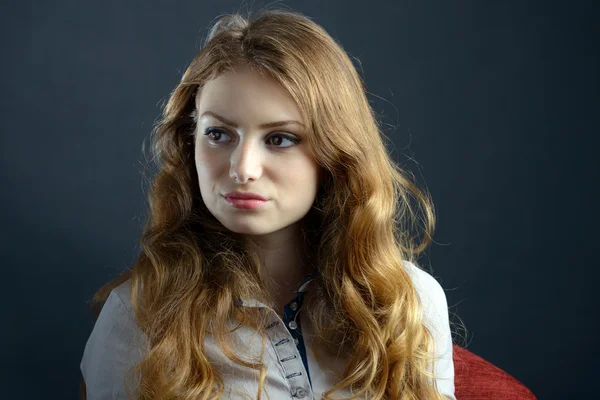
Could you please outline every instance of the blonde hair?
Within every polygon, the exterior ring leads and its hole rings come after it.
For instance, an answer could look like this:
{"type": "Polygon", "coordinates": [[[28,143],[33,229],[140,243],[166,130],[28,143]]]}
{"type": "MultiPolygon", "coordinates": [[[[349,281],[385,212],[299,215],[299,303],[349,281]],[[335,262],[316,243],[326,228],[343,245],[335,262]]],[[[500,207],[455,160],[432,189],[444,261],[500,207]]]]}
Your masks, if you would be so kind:
{"type": "Polygon", "coordinates": [[[147,356],[132,370],[139,378],[135,399],[217,399],[224,392],[224,381],[204,353],[204,338],[211,334],[230,360],[260,372],[258,400],[263,392],[266,367],[260,360],[253,362],[241,359],[228,343],[226,322],[230,317],[264,335],[264,322],[253,307],[235,307],[236,298],[254,298],[268,305],[275,304],[267,292],[256,251],[243,237],[226,229],[212,216],[201,199],[194,160],[195,96],[206,82],[243,64],[275,80],[293,96],[310,128],[309,142],[324,173],[314,206],[304,219],[304,239],[309,246],[308,261],[319,269],[305,308],[317,335],[317,344],[333,352],[344,351],[350,358],[342,380],[323,395],[326,400],[337,390],[350,387],[359,396],[375,399],[441,399],[431,370],[435,344],[425,323],[419,297],[403,263],[412,261],[430,244],[436,222],[430,196],[414,184],[412,175],[394,164],[385,148],[384,137],[366,97],[365,87],[352,62],[340,45],[320,26],[300,13],[281,10],[263,10],[253,17],[224,15],[214,24],[200,53],[194,58],[171,95],[152,134],[154,154],[160,168],[153,181],[149,193],[150,214],[141,239],[142,250],[133,268],[98,290],[93,301],[100,306],[113,288],[130,278],[132,306],[139,326],[148,339],[147,356]]]}

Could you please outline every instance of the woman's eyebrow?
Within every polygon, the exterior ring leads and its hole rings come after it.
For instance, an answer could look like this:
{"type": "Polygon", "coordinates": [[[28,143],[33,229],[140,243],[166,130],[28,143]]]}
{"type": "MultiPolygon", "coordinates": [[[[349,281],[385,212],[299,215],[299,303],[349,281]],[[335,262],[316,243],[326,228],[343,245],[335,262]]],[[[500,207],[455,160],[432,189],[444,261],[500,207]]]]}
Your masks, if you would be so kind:
{"type": "MultiPolygon", "coordinates": [[[[266,129],[286,125],[292,124],[296,124],[305,129],[305,125],[298,121],[294,120],[281,120],[283,121],[278,121],[266,123],[259,125],[259,129],[266,129]]],[[[200,118],[207,116],[211,116],[214,118],[219,120],[225,124],[230,126],[234,128],[238,128],[238,125],[232,121],[228,120],[228,119],[217,114],[211,111],[207,111],[202,114],[200,118]]]]}

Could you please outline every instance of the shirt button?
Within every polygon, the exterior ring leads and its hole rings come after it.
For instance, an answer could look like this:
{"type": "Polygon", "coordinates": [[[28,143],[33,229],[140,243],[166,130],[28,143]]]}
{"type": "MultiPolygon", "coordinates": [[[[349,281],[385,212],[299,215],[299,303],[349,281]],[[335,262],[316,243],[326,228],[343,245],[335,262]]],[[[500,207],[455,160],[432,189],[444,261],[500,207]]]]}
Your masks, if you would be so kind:
{"type": "Polygon", "coordinates": [[[290,304],[290,308],[292,311],[296,311],[298,309],[298,305],[297,302],[294,302],[290,304]]]}
{"type": "Polygon", "coordinates": [[[307,396],[308,394],[308,393],[305,389],[301,388],[298,388],[295,392],[293,396],[299,398],[303,398],[307,396]]]}
{"type": "Polygon", "coordinates": [[[290,321],[288,326],[289,326],[290,329],[295,330],[297,328],[297,324],[294,320],[290,321]]]}

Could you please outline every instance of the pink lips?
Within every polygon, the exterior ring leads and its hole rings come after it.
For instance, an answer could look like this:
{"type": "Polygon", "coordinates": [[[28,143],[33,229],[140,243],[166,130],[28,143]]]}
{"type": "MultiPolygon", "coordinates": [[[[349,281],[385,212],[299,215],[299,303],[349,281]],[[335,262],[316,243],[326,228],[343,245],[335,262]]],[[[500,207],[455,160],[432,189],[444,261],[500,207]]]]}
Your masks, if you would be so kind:
{"type": "Polygon", "coordinates": [[[255,209],[264,206],[269,200],[255,193],[234,191],[223,195],[227,202],[236,208],[243,209],[255,209]]]}

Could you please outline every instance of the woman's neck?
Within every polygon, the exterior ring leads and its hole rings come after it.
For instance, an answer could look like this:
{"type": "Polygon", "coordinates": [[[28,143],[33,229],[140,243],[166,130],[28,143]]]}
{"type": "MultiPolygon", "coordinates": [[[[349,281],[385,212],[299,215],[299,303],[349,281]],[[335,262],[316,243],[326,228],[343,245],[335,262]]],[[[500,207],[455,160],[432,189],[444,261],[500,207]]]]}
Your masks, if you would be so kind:
{"type": "Polygon", "coordinates": [[[296,291],[306,276],[312,272],[312,268],[306,261],[306,250],[299,226],[291,226],[282,231],[271,234],[252,238],[261,261],[262,273],[265,278],[270,293],[275,302],[275,310],[280,316],[283,312],[283,307],[296,296],[296,291]]]}

